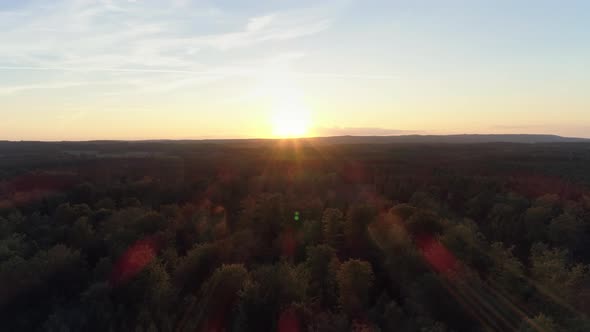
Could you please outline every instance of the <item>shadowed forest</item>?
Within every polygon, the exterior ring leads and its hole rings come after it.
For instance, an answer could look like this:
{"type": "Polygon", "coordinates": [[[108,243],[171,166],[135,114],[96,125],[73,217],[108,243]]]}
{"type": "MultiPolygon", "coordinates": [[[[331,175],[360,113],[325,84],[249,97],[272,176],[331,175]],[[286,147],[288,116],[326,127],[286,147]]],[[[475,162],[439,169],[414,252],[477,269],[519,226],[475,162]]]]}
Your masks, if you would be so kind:
{"type": "Polygon", "coordinates": [[[3,331],[470,331],[590,331],[590,142],[445,144],[359,141],[349,138],[339,142],[319,139],[55,143],[0,142],[0,319],[3,331]]]}

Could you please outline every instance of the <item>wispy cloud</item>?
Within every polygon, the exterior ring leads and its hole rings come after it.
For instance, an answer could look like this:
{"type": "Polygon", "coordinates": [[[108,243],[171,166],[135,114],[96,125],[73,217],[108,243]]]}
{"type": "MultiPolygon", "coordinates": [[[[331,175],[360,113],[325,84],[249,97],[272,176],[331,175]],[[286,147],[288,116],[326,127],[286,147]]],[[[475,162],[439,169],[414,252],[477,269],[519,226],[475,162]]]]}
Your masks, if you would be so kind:
{"type": "Polygon", "coordinates": [[[330,127],[332,128],[324,127],[318,127],[313,129],[313,133],[318,136],[344,136],[348,135],[355,136],[381,136],[402,135],[419,134],[424,132],[419,131],[405,130],[393,129],[374,127],[330,127]]]}
{"type": "MultiPolygon", "coordinates": [[[[111,79],[140,77],[144,84],[158,85],[162,83],[159,77],[147,77],[143,74],[178,74],[221,79],[230,75],[248,75],[264,65],[264,59],[254,59],[246,54],[250,49],[266,43],[286,41],[320,33],[330,27],[331,19],[326,11],[310,8],[251,14],[234,13],[227,9],[184,1],[175,1],[166,8],[151,2],[112,0],[92,1],[88,0],[56,1],[50,2],[35,0],[4,13],[0,22],[0,39],[5,47],[0,48],[0,70],[33,70],[78,72],[82,74],[93,72],[113,75],[111,79]]],[[[66,87],[76,85],[77,78],[67,83],[62,77],[59,85],[53,80],[37,83],[37,87],[66,87]]],[[[182,82],[187,82],[187,76],[171,77],[167,75],[169,86],[182,86],[182,82]]],[[[28,88],[3,88],[4,93],[23,91],[28,88]]]]}
{"type": "MultiPolygon", "coordinates": [[[[166,68],[122,68],[116,67],[110,68],[88,67],[46,67],[24,66],[0,66],[0,70],[45,71],[85,72],[103,72],[126,73],[155,73],[190,74],[190,75],[214,77],[243,76],[255,76],[259,73],[259,69],[255,67],[241,66],[236,66],[228,68],[214,68],[210,70],[164,69],[166,68]]],[[[285,71],[284,72],[276,71],[273,73],[278,75],[282,74],[292,76],[310,77],[319,78],[334,78],[376,80],[386,80],[399,79],[398,75],[345,74],[341,74],[317,72],[285,71]]]]}
{"type": "Polygon", "coordinates": [[[258,31],[269,25],[273,20],[274,19],[274,15],[271,14],[267,15],[250,18],[247,25],[247,31],[258,31]]]}
{"type": "Polygon", "coordinates": [[[0,59],[5,64],[21,64],[55,66],[91,64],[95,66],[110,67],[134,65],[142,66],[165,65],[171,67],[178,65],[197,67],[201,65],[194,56],[195,52],[202,49],[224,50],[247,47],[263,42],[292,39],[320,32],[329,26],[329,19],[309,11],[275,13],[261,16],[232,18],[236,21],[224,25],[215,23],[215,17],[223,15],[216,11],[212,15],[209,8],[191,8],[181,12],[160,9],[122,1],[89,2],[85,1],[57,1],[50,7],[44,1],[20,10],[20,15],[4,22],[0,36],[6,46],[0,50],[0,59]],[[198,27],[194,22],[203,22],[198,27]]]}
{"type": "Polygon", "coordinates": [[[2,87],[0,85],[0,95],[30,90],[45,89],[60,89],[90,84],[92,83],[87,82],[75,82],[54,82],[33,84],[13,85],[2,87]]]}

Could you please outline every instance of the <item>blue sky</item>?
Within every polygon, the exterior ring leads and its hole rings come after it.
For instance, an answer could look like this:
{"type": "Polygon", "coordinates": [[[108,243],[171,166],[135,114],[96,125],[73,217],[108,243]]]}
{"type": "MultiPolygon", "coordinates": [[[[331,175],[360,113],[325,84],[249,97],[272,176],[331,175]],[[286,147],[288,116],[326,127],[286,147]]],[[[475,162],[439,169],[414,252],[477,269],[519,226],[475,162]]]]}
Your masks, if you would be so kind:
{"type": "Polygon", "coordinates": [[[0,1],[0,126],[0,139],[106,139],[234,137],[272,137],[275,114],[289,112],[288,121],[301,121],[304,112],[309,134],[482,133],[551,133],[569,136],[590,136],[590,1],[244,1],[116,1],[18,1],[0,1]]]}

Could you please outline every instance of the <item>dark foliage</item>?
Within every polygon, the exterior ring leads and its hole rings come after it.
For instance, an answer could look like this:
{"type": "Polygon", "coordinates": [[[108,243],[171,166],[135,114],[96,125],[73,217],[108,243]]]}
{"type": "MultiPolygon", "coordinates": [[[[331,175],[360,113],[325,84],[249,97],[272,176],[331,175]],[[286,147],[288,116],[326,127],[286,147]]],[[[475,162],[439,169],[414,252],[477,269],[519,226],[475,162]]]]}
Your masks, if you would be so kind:
{"type": "Polygon", "coordinates": [[[491,331],[588,331],[590,322],[590,142],[520,144],[506,143],[448,144],[384,141],[373,144],[341,138],[342,142],[317,140],[173,142],[1,143],[0,150],[0,319],[3,331],[491,331]]]}

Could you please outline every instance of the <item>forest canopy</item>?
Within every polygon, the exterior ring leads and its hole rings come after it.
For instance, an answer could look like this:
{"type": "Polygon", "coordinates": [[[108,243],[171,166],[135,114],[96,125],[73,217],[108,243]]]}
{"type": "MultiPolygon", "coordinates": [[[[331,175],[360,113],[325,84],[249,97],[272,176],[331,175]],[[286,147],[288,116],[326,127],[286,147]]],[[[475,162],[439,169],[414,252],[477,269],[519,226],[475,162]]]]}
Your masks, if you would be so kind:
{"type": "Polygon", "coordinates": [[[0,319],[4,331],[589,331],[590,323],[590,143],[488,143],[466,144],[405,143],[329,143],[303,139],[212,142],[163,142],[1,143],[0,148],[0,319]]]}

